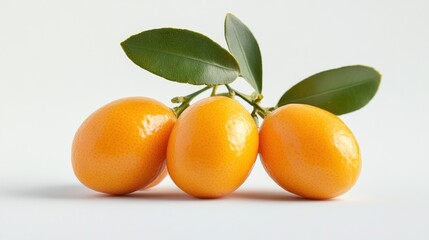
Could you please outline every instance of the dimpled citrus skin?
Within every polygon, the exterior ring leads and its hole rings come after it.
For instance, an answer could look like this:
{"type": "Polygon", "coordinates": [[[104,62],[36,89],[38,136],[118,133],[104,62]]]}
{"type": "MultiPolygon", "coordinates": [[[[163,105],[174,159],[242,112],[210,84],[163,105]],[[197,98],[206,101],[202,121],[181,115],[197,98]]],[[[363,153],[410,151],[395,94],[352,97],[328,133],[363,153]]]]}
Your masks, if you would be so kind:
{"type": "Polygon", "coordinates": [[[336,116],[322,109],[308,105],[300,104],[291,104],[279,108],[265,118],[260,130],[260,144],[259,149],[263,165],[271,177],[282,187],[288,191],[309,199],[329,199],[341,195],[349,190],[355,183],[358,178],[361,167],[361,158],[358,143],[349,128],[336,116]]]}
{"type": "Polygon", "coordinates": [[[167,153],[167,168],[170,176],[177,186],[190,195],[200,198],[215,198],[224,196],[234,191],[245,181],[253,166],[258,153],[258,134],[257,127],[251,116],[243,106],[235,100],[227,97],[216,96],[204,99],[192,105],[184,111],[177,121],[170,136],[167,153]]]}
{"type": "Polygon", "coordinates": [[[82,123],[75,136],[72,147],[72,162],[74,173],[83,184],[96,191],[114,195],[123,195],[140,189],[151,183],[165,168],[165,161],[168,139],[175,122],[176,117],[170,109],[161,103],[152,99],[141,97],[133,97],[118,100],[110,103],[97,110],[82,123]]]}

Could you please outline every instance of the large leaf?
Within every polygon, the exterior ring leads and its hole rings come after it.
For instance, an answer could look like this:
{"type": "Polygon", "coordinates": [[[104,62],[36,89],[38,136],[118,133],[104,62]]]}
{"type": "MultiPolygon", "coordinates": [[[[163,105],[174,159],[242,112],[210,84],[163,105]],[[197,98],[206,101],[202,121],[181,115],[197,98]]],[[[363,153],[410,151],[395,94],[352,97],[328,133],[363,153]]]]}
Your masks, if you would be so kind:
{"type": "Polygon", "coordinates": [[[239,66],[235,59],[229,52],[207,37],[201,34],[187,30],[168,28],[163,28],[146,31],[133,36],[121,43],[122,48],[130,59],[139,66],[155,74],[172,81],[187,83],[198,85],[206,85],[225,84],[233,82],[239,76],[239,66]]]}
{"type": "Polygon", "coordinates": [[[240,73],[249,84],[260,94],[262,90],[262,61],[259,46],[255,38],[247,26],[242,23],[238,18],[231,14],[227,14],[225,20],[225,37],[229,48],[239,63],[241,71],[240,73]]]}
{"type": "Polygon", "coordinates": [[[325,71],[311,76],[295,85],[282,96],[277,105],[280,106],[292,103],[300,103],[307,104],[319,107],[329,111],[335,114],[339,115],[354,111],[359,109],[366,105],[374,96],[379,86],[381,80],[381,76],[374,68],[357,65],[355,66],[348,66],[336,69],[325,71]]]}

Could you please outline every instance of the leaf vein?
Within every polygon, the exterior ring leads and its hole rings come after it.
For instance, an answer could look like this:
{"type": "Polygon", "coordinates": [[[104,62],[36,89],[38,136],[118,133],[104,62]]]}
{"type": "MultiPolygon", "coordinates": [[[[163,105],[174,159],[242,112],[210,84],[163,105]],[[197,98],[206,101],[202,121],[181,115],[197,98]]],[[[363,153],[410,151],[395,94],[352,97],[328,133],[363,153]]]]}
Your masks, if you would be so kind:
{"type": "Polygon", "coordinates": [[[174,52],[161,51],[161,50],[150,48],[142,46],[138,46],[135,45],[130,47],[141,49],[142,49],[159,53],[167,55],[179,57],[195,61],[209,65],[210,65],[226,70],[236,72],[236,70],[235,69],[220,65],[219,64],[207,61],[193,57],[188,56],[174,52]]]}
{"type": "Polygon", "coordinates": [[[366,84],[372,80],[370,79],[363,81],[353,84],[341,87],[330,89],[326,91],[321,92],[316,94],[311,95],[293,99],[287,99],[286,103],[298,102],[321,96],[327,94],[346,89],[351,88],[362,85],[366,84]]]}
{"type": "Polygon", "coordinates": [[[255,77],[252,71],[251,70],[246,53],[243,48],[240,39],[239,41],[238,33],[234,24],[233,27],[234,34],[239,43],[239,48],[244,58],[246,67],[251,76],[252,83],[254,84],[257,89],[258,87],[256,83],[255,78],[255,77]]]}

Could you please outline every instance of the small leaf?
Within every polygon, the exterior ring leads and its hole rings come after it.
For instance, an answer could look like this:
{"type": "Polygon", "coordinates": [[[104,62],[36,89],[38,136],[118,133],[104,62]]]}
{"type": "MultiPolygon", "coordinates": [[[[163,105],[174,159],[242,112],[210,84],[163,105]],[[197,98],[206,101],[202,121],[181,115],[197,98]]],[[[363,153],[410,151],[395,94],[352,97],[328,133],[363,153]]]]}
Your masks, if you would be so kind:
{"type": "Polygon", "coordinates": [[[240,66],[241,74],[248,83],[260,94],[262,90],[262,61],[259,46],[254,36],[246,25],[243,24],[238,18],[231,14],[227,14],[225,20],[225,37],[229,48],[237,60],[240,66]]]}
{"type": "Polygon", "coordinates": [[[184,83],[188,83],[198,85],[206,85],[225,84],[233,82],[239,76],[239,68],[238,64],[234,58],[229,52],[207,37],[201,34],[187,30],[168,28],[163,28],[146,31],[133,36],[121,43],[122,48],[130,59],[139,66],[153,73],[169,80],[184,83]]]}
{"type": "Polygon", "coordinates": [[[300,103],[312,105],[326,110],[338,115],[348,113],[359,109],[366,105],[373,97],[377,91],[381,80],[381,76],[374,68],[357,65],[355,66],[348,66],[336,69],[325,71],[311,76],[295,85],[282,96],[277,105],[280,106],[292,103],[300,103]]]}

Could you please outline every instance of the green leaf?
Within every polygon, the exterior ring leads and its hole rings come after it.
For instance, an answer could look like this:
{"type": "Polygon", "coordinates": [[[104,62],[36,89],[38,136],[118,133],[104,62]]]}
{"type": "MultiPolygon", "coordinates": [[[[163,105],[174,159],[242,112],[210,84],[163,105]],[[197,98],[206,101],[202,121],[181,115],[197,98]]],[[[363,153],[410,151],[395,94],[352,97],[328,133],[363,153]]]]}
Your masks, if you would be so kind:
{"type": "Polygon", "coordinates": [[[338,115],[348,113],[359,109],[366,105],[373,97],[377,91],[381,80],[381,76],[374,68],[359,65],[343,67],[322,72],[309,77],[295,85],[282,96],[277,105],[280,106],[292,103],[300,103],[312,105],[326,110],[338,115]]]}
{"type": "Polygon", "coordinates": [[[187,30],[168,28],[163,28],[146,31],[133,36],[121,43],[121,45],[127,56],[137,65],[153,73],[169,80],[184,83],[188,83],[198,85],[206,85],[225,84],[233,82],[239,76],[239,66],[235,59],[229,52],[207,37],[201,34],[187,30]]]}
{"type": "Polygon", "coordinates": [[[238,18],[231,14],[227,14],[225,20],[225,36],[228,46],[228,47],[235,57],[240,65],[241,73],[240,73],[249,84],[260,94],[262,90],[262,61],[259,46],[254,36],[246,25],[243,24],[238,18]]]}

